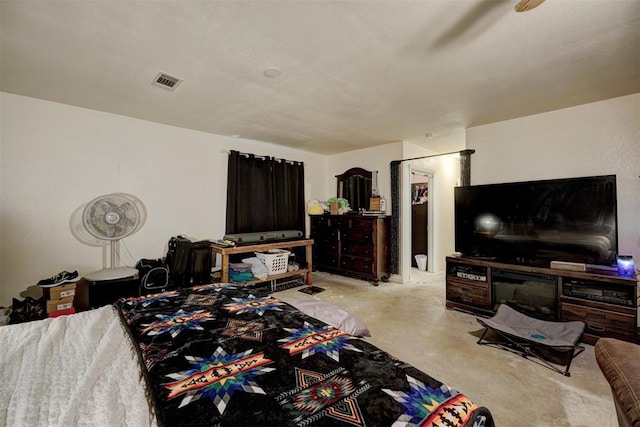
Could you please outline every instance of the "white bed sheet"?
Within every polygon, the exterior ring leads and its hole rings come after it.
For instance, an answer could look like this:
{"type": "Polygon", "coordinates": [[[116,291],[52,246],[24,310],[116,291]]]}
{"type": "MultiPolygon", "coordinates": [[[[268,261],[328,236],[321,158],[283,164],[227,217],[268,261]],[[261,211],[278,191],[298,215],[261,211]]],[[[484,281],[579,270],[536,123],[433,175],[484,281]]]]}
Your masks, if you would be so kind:
{"type": "Polygon", "coordinates": [[[107,306],[101,308],[68,316],[0,327],[0,426],[157,426],[156,420],[151,411],[145,392],[145,385],[137,357],[113,307],[107,306]]]}

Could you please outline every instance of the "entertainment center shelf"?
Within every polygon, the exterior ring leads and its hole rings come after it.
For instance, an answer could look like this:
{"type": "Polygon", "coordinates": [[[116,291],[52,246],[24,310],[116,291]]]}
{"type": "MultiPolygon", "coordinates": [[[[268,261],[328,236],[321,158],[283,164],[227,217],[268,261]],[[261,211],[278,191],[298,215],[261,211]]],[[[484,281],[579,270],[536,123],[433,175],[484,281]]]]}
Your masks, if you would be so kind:
{"type": "Polygon", "coordinates": [[[584,272],[509,264],[472,258],[451,256],[446,258],[446,307],[486,316],[492,316],[500,303],[505,303],[526,314],[543,320],[562,321],[583,321],[586,325],[583,341],[593,344],[601,337],[612,337],[631,342],[638,342],[637,319],[637,278],[627,278],[618,276],[617,272],[604,269],[588,269],[584,272]]]}

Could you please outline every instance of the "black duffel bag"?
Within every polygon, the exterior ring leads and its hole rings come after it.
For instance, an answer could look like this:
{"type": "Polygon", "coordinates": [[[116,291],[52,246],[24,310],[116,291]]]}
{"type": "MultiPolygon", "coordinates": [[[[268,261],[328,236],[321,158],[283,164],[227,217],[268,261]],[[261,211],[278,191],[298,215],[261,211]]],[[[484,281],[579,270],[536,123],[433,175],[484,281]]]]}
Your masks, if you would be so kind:
{"type": "Polygon", "coordinates": [[[143,259],[138,260],[136,267],[139,273],[140,283],[140,295],[145,295],[151,293],[157,293],[164,292],[169,285],[169,270],[163,260],[159,259],[143,259]]]}

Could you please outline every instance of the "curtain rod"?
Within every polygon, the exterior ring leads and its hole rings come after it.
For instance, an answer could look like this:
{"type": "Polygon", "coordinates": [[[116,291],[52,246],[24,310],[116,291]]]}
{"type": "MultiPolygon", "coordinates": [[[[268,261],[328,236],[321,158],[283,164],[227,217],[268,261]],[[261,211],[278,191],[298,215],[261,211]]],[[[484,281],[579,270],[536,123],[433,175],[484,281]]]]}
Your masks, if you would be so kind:
{"type": "Polygon", "coordinates": [[[229,155],[233,152],[231,151],[236,151],[238,154],[239,155],[243,156],[248,157],[252,156],[259,159],[265,159],[269,156],[263,156],[250,153],[246,153],[235,150],[228,150],[223,149],[221,152],[229,155]]]}
{"type": "Polygon", "coordinates": [[[231,151],[236,151],[239,155],[247,157],[252,156],[258,159],[265,160],[268,158],[274,159],[272,160],[276,161],[283,162],[291,164],[295,164],[297,163],[304,164],[304,162],[298,161],[289,160],[281,158],[272,157],[268,156],[258,155],[250,153],[245,153],[235,150],[226,150],[222,149],[220,153],[225,153],[229,155],[231,154],[231,151]]]}
{"type": "Polygon", "coordinates": [[[475,153],[475,149],[467,149],[463,150],[450,152],[431,155],[412,158],[399,160],[395,160],[391,161],[391,165],[397,164],[408,161],[423,159],[436,157],[454,154],[471,154],[475,153]]]}

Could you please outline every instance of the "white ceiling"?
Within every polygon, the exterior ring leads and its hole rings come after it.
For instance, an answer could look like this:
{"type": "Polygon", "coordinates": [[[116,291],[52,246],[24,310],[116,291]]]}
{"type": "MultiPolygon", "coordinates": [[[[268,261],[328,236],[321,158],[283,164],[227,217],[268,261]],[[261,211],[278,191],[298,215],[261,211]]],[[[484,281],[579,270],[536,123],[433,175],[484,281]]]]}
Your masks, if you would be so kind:
{"type": "Polygon", "coordinates": [[[515,0],[325,1],[43,1],[1,0],[0,90],[217,134],[286,145],[321,154],[331,154],[413,138],[429,133],[435,135],[470,127],[640,92],[640,0],[549,0],[529,12],[515,13],[515,0]],[[173,93],[150,84],[159,71],[185,80],[173,93]],[[263,75],[267,67],[277,67],[282,73],[273,79],[263,75]]]}

